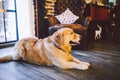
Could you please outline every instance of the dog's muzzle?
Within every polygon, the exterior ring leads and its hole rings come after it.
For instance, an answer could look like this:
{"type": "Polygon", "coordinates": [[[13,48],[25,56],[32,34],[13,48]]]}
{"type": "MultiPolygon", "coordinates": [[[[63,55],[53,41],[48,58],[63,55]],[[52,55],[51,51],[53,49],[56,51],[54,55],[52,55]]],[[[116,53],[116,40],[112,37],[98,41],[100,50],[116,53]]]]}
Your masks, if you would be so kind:
{"type": "Polygon", "coordinates": [[[81,35],[75,34],[75,39],[70,41],[69,43],[72,47],[73,46],[80,44],[81,35]]]}

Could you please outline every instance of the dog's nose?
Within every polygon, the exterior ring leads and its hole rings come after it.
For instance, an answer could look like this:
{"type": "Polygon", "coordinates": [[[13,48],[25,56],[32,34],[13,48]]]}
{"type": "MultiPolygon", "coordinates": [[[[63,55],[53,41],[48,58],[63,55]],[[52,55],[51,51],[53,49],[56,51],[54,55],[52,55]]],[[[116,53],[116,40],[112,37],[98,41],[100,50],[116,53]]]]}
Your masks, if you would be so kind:
{"type": "Polygon", "coordinates": [[[77,34],[75,35],[81,39],[83,37],[79,34],[77,34]]]}
{"type": "Polygon", "coordinates": [[[82,37],[80,34],[75,34],[75,36],[77,39],[78,37],[80,41],[82,37]]]}
{"type": "Polygon", "coordinates": [[[82,38],[82,35],[79,35],[80,39],[82,38]]]}

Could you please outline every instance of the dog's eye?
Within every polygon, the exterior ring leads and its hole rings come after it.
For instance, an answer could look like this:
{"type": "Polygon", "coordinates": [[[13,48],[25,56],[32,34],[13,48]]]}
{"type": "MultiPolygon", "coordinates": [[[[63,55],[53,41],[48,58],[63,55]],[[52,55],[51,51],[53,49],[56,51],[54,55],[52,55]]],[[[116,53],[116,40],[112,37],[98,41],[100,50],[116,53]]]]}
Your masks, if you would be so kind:
{"type": "Polygon", "coordinates": [[[70,33],[73,34],[73,32],[70,33]]]}

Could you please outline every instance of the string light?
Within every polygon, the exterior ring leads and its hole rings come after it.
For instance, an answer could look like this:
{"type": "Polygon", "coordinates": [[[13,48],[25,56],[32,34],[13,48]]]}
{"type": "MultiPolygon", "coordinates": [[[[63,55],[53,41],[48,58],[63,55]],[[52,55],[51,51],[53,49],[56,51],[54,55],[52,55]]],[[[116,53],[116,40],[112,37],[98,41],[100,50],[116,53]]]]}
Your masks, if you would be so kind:
{"type": "Polygon", "coordinates": [[[50,16],[54,16],[54,11],[55,13],[54,8],[56,0],[46,0],[45,5],[45,9],[46,7],[47,12],[46,16],[43,18],[48,18],[50,16]]]}

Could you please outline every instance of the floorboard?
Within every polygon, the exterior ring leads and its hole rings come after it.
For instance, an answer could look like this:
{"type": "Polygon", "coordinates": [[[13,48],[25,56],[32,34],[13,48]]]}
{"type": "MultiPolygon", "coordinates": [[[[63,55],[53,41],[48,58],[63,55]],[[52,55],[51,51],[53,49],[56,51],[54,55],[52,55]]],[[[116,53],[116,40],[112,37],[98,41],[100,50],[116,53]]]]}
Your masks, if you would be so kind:
{"type": "MultiPolygon", "coordinates": [[[[0,63],[0,80],[120,80],[120,49],[119,51],[120,45],[117,43],[113,43],[109,44],[105,42],[97,42],[93,44],[90,44],[90,48],[87,48],[89,49],[84,51],[78,50],[72,50],[72,54],[77,58],[82,61],[85,61],[90,62],[91,65],[89,69],[85,71],[75,69],[67,70],[63,70],[56,67],[42,66],[35,65],[22,61],[13,61],[2,63],[0,63]]],[[[0,49],[0,54],[4,53],[13,52],[13,47],[9,47],[9,48],[0,49]]]]}

